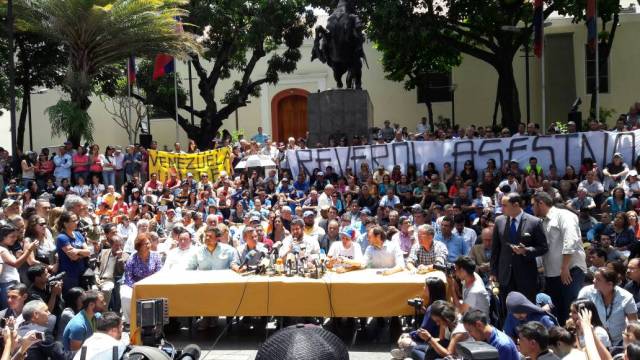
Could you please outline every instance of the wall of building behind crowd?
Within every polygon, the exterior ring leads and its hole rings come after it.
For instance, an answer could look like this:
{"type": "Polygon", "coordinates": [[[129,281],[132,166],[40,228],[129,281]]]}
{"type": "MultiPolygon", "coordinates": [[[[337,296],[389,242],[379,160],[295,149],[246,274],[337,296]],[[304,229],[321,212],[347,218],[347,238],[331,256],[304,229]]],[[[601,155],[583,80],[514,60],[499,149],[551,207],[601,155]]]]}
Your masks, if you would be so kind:
{"type": "MultiPolygon", "coordinates": [[[[640,14],[623,14],[610,59],[610,93],[600,95],[601,106],[614,109],[619,113],[626,113],[630,105],[640,100],[637,89],[640,82],[637,61],[640,57],[640,48],[632,45],[637,42],[636,36],[640,31],[640,14]]],[[[272,134],[271,121],[271,101],[278,92],[292,88],[298,88],[313,92],[334,87],[334,81],[328,67],[318,62],[310,62],[312,42],[309,38],[301,49],[303,55],[295,74],[281,76],[279,85],[264,87],[261,98],[253,98],[248,106],[239,110],[239,126],[249,136],[255,133],[258,126],[262,126],[266,134],[272,134]]],[[[487,125],[491,123],[494,106],[497,78],[495,70],[485,63],[467,56],[460,67],[455,69],[453,75],[456,86],[456,123],[463,124],[487,125]]],[[[375,124],[379,126],[387,119],[408,127],[412,132],[417,122],[426,112],[426,106],[416,103],[416,91],[405,91],[402,84],[386,80],[379,60],[381,55],[370,45],[367,50],[370,69],[365,69],[363,81],[365,87],[369,92],[374,106],[375,124]]],[[[545,29],[548,37],[557,34],[573,34],[576,94],[583,99],[582,111],[586,114],[590,96],[586,94],[585,75],[585,44],[586,34],[584,24],[572,24],[570,19],[552,19],[553,25],[545,29]]],[[[61,143],[62,139],[51,138],[49,131],[50,125],[44,114],[46,108],[56,103],[62,94],[56,89],[41,95],[32,95],[33,108],[34,148],[38,149],[42,147],[61,143]]],[[[96,142],[103,148],[108,144],[126,144],[127,140],[126,132],[115,125],[106,112],[100,99],[94,97],[90,112],[95,124],[96,142]]],[[[540,122],[540,61],[532,56],[530,68],[531,72],[532,118],[536,122],[540,122]]],[[[172,144],[175,140],[175,123],[170,119],[151,120],[152,135],[161,144],[172,144]]],[[[515,76],[519,88],[522,113],[525,121],[526,108],[524,59],[519,53],[514,60],[515,76]]],[[[451,103],[441,103],[434,106],[435,115],[451,117],[451,103]]],[[[179,73],[184,85],[188,84],[186,65],[179,62],[179,73]]],[[[225,128],[232,130],[236,127],[233,114],[225,123],[225,128]]],[[[231,83],[231,79],[221,83],[221,89],[216,92],[221,96],[231,83]]],[[[547,63],[549,74],[554,60],[554,54],[548,54],[547,63]]],[[[263,60],[256,68],[255,74],[264,73],[265,64],[263,60]]],[[[9,137],[0,138],[0,145],[9,148],[9,137]]],[[[202,103],[196,92],[195,102],[198,108],[202,103]]],[[[180,130],[181,141],[186,142],[186,135],[180,130]]],[[[547,119],[547,125],[554,120],[566,119],[547,119]]]]}

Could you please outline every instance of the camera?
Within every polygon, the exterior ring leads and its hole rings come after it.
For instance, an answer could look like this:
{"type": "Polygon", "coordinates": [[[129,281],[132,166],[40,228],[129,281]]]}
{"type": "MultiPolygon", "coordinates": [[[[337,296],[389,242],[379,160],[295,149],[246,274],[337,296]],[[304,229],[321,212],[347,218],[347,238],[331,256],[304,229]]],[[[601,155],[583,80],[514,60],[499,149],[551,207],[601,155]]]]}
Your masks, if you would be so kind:
{"type": "Polygon", "coordinates": [[[412,307],[416,309],[420,309],[423,307],[424,303],[423,299],[419,297],[415,297],[417,298],[414,298],[407,300],[407,304],[412,307]]]}
{"type": "Polygon", "coordinates": [[[66,274],[67,273],[63,271],[53,276],[50,276],[47,281],[50,286],[52,286],[56,283],[62,281],[66,274]]]}
{"type": "Polygon", "coordinates": [[[452,263],[438,264],[440,263],[434,263],[433,265],[433,269],[436,270],[444,272],[447,276],[452,275],[454,274],[455,270],[455,265],[452,263]]]}

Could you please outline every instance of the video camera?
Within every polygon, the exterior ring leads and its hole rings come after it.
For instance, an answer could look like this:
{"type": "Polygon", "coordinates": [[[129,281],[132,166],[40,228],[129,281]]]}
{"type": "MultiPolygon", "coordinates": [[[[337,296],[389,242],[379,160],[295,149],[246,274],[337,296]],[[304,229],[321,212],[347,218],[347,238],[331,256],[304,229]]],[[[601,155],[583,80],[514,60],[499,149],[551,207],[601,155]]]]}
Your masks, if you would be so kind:
{"type": "Polygon", "coordinates": [[[47,281],[49,286],[53,286],[54,284],[59,282],[62,281],[66,274],[67,273],[63,271],[53,276],[50,276],[47,281]]]}
{"type": "Polygon", "coordinates": [[[407,300],[408,305],[412,307],[417,309],[421,309],[423,307],[424,303],[423,299],[419,297],[415,297],[417,298],[414,298],[407,300]]]}
{"type": "Polygon", "coordinates": [[[453,275],[455,271],[455,264],[446,262],[444,264],[436,263],[433,264],[433,269],[436,270],[444,272],[447,276],[453,275]]]}

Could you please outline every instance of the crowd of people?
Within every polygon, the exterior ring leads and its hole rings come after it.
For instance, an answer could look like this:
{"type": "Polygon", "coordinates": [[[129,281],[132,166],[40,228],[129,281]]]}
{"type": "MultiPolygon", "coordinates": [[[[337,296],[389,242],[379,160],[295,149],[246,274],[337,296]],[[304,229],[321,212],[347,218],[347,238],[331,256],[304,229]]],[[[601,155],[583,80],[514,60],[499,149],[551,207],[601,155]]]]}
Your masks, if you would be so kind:
{"type": "MultiPolygon", "coordinates": [[[[51,352],[70,357],[84,345],[92,352],[111,351],[119,339],[129,324],[133,284],[155,273],[174,270],[228,270],[245,273],[269,253],[299,262],[327,256],[329,269],[338,273],[368,268],[379,269],[379,277],[405,271],[426,275],[424,318],[417,331],[401,336],[393,358],[433,359],[456,355],[456,344],[473,339],[486,342],[500,350],[500,360],[515,359],[522,354],[532,359],[640,357],[640,323],[636,320],[640,298],[640,200],[640,159],[627,159],[617,152],[604,167],[588,157],[577,168],[558,169],[531,156],[528,163],[487,161],[486,166],[467,161],[462,171],[456,173],[449,162],[439,169],[433,164],[399,164],[390,169],[370,167],[367,161],[341,175],[330,166],[292,177],[283,150],[305,148],[306,140],[290,138],[288,144],[276,144],[260,130],[255,136],[235,142],[226,137],[214,145],[233,147],[232,164],[254,154],[270,157],[278,166],[220,173],[212,180],[207,173],[196,174],[171,171],[165,180],[148,171],[148,150],[136,144],[123,149],[109,145],[102,154],[97,144],[74,147],[69,141],[51,152],[47,149],[12,159],[0,148],[0,168],[4,181],[0,219],[0,316],[12,326],[3,335],[7,352],[42,360],[51,352]],[[446,272],[446,277],[428,276],[437,269],[446,272]]],[[[416,130],[423,140],[496,136],[489,127],[429,131],[424,119],[416,130]]],[[[386,124],[373,141],[403,141],[416,138],[386,124]]],[[[518,133],[499,136],[535,136],[538,130],[534,124],[523,125],[518,133]]],[[[178,142],[172,147],[175,153],[200,151],[191,140],[185,152],[178,142]]],[[[195,326],[202,331],[217,324],[205,316],[195,326]]],[[[622,118],[615,127],[620,132],[628,129],[622,118]]],[[[591,130],[601,130],[601,124],[594,123],[591,130]]]]}

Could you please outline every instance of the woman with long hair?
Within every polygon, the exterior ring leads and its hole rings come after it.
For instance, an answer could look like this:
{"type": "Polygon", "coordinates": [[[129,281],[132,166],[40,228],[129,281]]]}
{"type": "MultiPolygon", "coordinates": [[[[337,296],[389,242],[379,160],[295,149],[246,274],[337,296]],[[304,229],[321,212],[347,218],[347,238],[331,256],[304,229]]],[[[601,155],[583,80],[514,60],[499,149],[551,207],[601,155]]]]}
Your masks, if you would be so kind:
{"type": "Polygon", "coordinates": [[[100,153],[98,144],[94,144],[90,146],[89,159],[89,169],[91,177],[97,176],[102,181],[103,163],[103,155],[100,153]]]}
{"type": "Polygon", "coordinates": [[[633,230],[629,227],[629,221],[626,212],[618,212],[614,217],[611,227],[613,231],[610,235],[612,241],[612,245],[619,248],[625,249],[632,245],[636,240],[635,234],[633,230]]]}
{"type": "Polygon", "coordinates": [[[89,173],[90,158],[86,151],[86,150],[83,146],[79,146],[76,153],[72,157],[72,165],[74,181],[77,183],[79,177],[86,179],[88,179],[89,173]]]}
{"type": "Polygon", "coordinates": [[[32,242],[38,241],[38,245],[35,250],[33,256],[28,259],[29,264],[32,265],[37,261],[43,264],[49,265],[50,273],[57,273],[57,264],[55,244],[52,237],[49,236],[47,229],[47,220],[37,215],[32,215],[28,220],[25,231],[24,243],[28,247],[32,242]]]}
{"type": "Polygon", "coordinates": [[[63,293],[69,289],[80,285],[80,279],[86,269],[86,265],[85,258],[90,257],[90,252],[85,241],[85,237],[77,230],[79,219],[77,215],[71,212],[64,211],[58,219],[56,226],[58,233],[56,240],[56,246],[59,263],[59,271],[66,273],[63,279],[63,293]]]}
{"type": "Polygon", "coordinates": [[[111,146],[107,146],[104,154],[101,158],[102,162],[102,172],[103,182],[107,187],[110,185],[116,186],[115,177],[115,170],[116,158],[114,154],[115,148],[111,146]]]}
{"type": "Polygon", "coordinates": [[[36,181],[40,189],[45,189],[46,185],[48,179],[52,178],[53,173],[55,166],[52,160],[48,158],[46,154],[42,152],[39,156],[36,165],[35,176],[36,174],[36,181]]]}
{"type": "Polygon", "coordinates": [[[66,326],[71,319],[82,309],[84,292],[83,288],[75,287],[68,290],[63,296],[64,303],[66,307],[62,312],[59,319],[57,323],[57,340],[60,341],[62,340],[63,333],[66,326]]]}
{"type": "Polygon", "coordinates": [[[576,328],[577,343],[582,349],[584,346],[584,333],[583,335],[580,322],[581,320],[579,315],[581,309],[589,310],[593,315],[591,319],[591,325],[593,329],[595,337],[607,348],[611,347],[611,341],[608,332],[604,327],[595,304],[593,301],[584,299],[579,299],[570,304],[570,316],[574,323],[576,328]]]}
{"type": "Polygon", "coordinates": [[[576,338],[575,334],[559,326],[549,329],[549,347],[555,355],[562,359],[571,360],[587,360],[585,353],[580,350],[576,347],[576,338]]]}
{"type": "Polygon", "coordinates": [[[199,153],[200,151],[197,146],[194,140],[193,139],[189,139],[187,150],[187,153],[191,154],[195,153],[199,153]]]}
{"type": "Polygon", "coordinates": [[[601,207],[603,211],[607,211],[613,216],[621,212],[626,212],[631,210],[632,203],[629,198],[627,198],[623,187],[617,187],[612,190],[611,196],[608,197],[605,202],[603,202],[601,207]]]}
{"type": "Polygon", "coordinates": [[[22,183],[23,187],[27,187],[28,182],[36,180],[36,172],[37,164],[36,153],[29,151],[22,158],[20,163],[22,174],[22,183]]]}
{"type": "Polygon", "coordinates": [[[0,308],[4,309],[8,307],[7,301],[8,289],[13,284],[20,282],[20,276],[18,270],[28,259],[39,244],[37,240],[33,242],[23,251],[18,251],[14,250],[18,237],[19,229],[10,224],[0,224],[0,258],[2,262],[0,273],[0,308]]]}
{"type": "Polygon", "coordinates": [[[273,220],[272,230],[269,234],[268,238],[272,240],[275,243],[279,241],[283,241],[287,237],[289,236],[289,232],[284,226],[284,224],[280,216],[275,216],[273,220]]]}
{"type": "Polygon", "coordinates": [[[417,345],[413,350],[411,356],[414,359],[418,359],[433,360],[439,358],[445,358],[449,356],[455,356],[456,352],[456,345],[461,342],[469,340],[469,335],[466,331],[461,321],[459,321],[454,306],[448,302],[443,300],[439,300],[432,304],[431,318],[439,326],[439,332],[437,337],[430,334],[427,330],[419,329],[417,333],[419,338],[425,342],[425,345],[417,345]]]}

